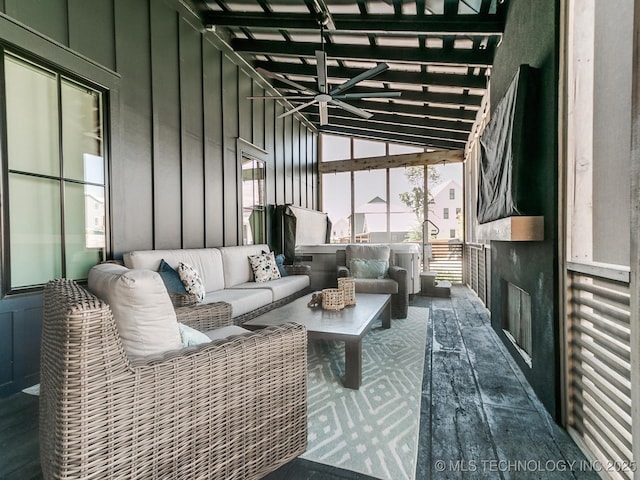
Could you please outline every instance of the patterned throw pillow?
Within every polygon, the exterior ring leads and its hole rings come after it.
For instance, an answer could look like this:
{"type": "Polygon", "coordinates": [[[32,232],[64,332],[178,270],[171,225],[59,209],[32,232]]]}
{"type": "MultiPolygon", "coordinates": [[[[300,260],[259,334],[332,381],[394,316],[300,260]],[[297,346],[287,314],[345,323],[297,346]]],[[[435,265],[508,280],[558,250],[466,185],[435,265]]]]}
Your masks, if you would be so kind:
{"type": "Polygon", "coordinates": [[[276,264],[273,252],[257,255],[250,255],[248,258],[253,271],[256,282],[264,282],[275,279],[282,278],[276,264]]]}
{"type": "Polygon", "coordinates": [[[181,262],[178,267],[178,273],[187,293],[195,294],[199,302],[203,301],[205,297],[205,288],[202,280],[198,272],[191,266],[181,262]]]}

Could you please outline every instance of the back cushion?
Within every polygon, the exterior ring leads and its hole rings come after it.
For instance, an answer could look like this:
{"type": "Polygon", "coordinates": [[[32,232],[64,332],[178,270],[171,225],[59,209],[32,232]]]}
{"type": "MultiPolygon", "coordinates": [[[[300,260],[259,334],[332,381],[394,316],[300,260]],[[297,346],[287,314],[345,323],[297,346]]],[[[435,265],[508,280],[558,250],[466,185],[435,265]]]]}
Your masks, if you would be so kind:
{"type": "Polygon", "coordinates": [[[180,262],[184,263],[194,268],[200,275],[203,281],[206,292],[211,292],[223,289],[225,286],[225,278],[223,272],[223,264],[220,250],[216,248],[205,248],[201,249],[182,249],[160,250],[134,251],[124,254],[123,259],[125,264],[128,268],[153,270],[158,271],[162,258],[173,268],[177,270],[180,262]]]}
{"type": "Polygon", "coordinates": [[[248,259],[249,255],[256,255],[260,254],[264,251],[269,253],[270,249],[269,246],[264,244],[257,245],[236,246],[224,247],[220,247],[224,269],[224,275],[225,287],[228,288],[247,282],[254,281],[253,272],[248,259]]]}
{"type": "Polygon", "coordinates": [[[383,260],[389,261],[390,253],[390,248],[386,245],[370,245],[361,244],[357,245],[348,245],[346,248],[346,265],[349,266],[352,259],[383,260]]]}
{"type": "Polygon", "coordinates": [[[145,357],[183,348],[174,308],[160,275],[150,270],[131,270],[123,266],[114,264],[101,264],[93,267],[89,272],[88,289],[110,306],[126,353],[132,358],[145,357]]]}

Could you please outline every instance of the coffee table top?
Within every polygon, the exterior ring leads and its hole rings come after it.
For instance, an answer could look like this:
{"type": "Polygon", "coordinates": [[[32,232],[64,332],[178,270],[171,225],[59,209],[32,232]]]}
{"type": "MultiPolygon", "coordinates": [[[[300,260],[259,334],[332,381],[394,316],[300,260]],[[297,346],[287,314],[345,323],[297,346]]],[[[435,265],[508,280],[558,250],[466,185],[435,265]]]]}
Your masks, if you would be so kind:
{"type": "Polygon", "coordinates": [[[283,324],[289,322],[294,322],[305,326],[309,334],[321,334],[318,336],[362,336],[370,325],[380,314],[388,304],[391,296],[387,294],[374,294],[356,293],[356,305],[346,307],[339,311],[334,311],[307,307],[307,303],[311,300],[312,294],[301,297],[288,304],[277,308],[244,323],[242,327],[264,327],[283,324]]]}

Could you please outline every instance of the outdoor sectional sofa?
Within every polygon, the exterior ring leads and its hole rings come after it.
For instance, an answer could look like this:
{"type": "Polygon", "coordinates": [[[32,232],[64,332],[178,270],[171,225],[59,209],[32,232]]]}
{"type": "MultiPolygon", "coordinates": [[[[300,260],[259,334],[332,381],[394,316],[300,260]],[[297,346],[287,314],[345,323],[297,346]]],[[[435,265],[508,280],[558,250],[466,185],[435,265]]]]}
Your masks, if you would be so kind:
{"type": "MultiPolygon", "coordinates": [[[[281,306],[309,292],[309,283],[310,266],[304,265],[284,265],[288,275],[281,278],[264,282],[256,282],[248,259],[249,255],[257,255],[270,250],[267,244],[234,246],[211,248],[131,251],[124,255],[123,260],[126,267],[133,269],[144,269],[158,271],[162,259],[174,269],[182,262],[189,265],[199,272],[205,286],[206,294],[203,303],[225,302],[231,305],[231,315],[234,325],[241,325],[246,321],[274,308],[281,306]]],[[[178,306],[187,306],[197,304],[195,297],[190,294],[172,294],[173,303],[178,306]]]]}

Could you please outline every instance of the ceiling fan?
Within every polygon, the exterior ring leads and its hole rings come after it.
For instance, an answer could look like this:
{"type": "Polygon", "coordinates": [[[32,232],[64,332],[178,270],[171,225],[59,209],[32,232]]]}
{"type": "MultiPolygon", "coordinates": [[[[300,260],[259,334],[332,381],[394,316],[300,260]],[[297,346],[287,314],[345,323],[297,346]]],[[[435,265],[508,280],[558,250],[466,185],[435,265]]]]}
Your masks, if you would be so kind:
{"type": "Polygon", "coordinates": [[[319,108],[320,126],[329,124],[328,113],[328,105],[336,106],[363,118],[368,119],[372,117],[372,113],[344,102],[343,100],[373,98],[389,98],[401,96],[401,91],[385,91],[366,93],[343,93],[360,82],[370,79],[390,68],[386,63],[379,63],[374,67],[356,76],[336,87],[329,89],[327,69],[327,57],[324,47],[323,23],[319,21],[321,32],[321,50],[315,50],[317,77],[317,91],[310,89],[279,74],[271,72],[259,67],[257,71],[266,77],[275,79],[292,87],[300,93],[298,95],[270,96],[249,96],[248,99],[276,99],[280,98],[299,101],[303,103],[277,116],[281,118],[290,115],[309,106],[317,103],[319,108]]]}

